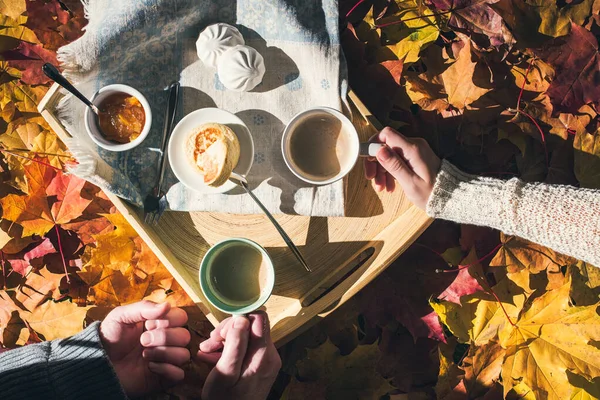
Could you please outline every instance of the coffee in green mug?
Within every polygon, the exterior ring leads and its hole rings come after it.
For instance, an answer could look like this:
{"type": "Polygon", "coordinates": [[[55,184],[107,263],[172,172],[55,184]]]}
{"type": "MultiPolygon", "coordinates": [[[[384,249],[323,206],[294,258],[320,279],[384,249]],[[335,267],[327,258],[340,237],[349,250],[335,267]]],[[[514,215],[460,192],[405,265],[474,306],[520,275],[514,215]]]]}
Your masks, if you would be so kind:
{"type": "Polygon", "coordinates": [[[202,260],[200,268],[200,286],[207,300],[216,308],[226,313],[235,314],[246,314],[259,308],[267,301],[271,294],[274,284],[274,270],[272,261],[265,249],[251,240],[240,238],[232,238],[220,242],[211,247],[202,260]]]}

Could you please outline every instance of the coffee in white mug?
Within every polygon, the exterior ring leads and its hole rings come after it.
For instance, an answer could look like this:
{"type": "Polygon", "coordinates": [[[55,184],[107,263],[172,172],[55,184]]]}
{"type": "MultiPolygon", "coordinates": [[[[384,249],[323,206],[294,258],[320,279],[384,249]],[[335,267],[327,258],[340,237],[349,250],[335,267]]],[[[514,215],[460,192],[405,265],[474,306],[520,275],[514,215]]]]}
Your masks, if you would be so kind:
{"type": "Polygon", "coordinates": [[[290,138],[290,161],[300,172],[308,178],[315,181],[325,181],[335,177],[353,161],[353,154],[348,150],[352,147],[351,134],[340,120],[329,112],[320,112],[308,115],[303,119],[299,120],[296,124],[290,138]]]}
{"type": "Polygon", "coordinates": [[[360,156],[375,156],[378,150],[385,145],[380,143],[360,143],[358,133],[350,120],[340,112],[328,107],[316,107],[304,111],[296,115],[287,125],[282,136],[282,152],[285,163],[294,175],[307,183],[317,185],[326,185],[341,179],[351,171],[360,156]]]}

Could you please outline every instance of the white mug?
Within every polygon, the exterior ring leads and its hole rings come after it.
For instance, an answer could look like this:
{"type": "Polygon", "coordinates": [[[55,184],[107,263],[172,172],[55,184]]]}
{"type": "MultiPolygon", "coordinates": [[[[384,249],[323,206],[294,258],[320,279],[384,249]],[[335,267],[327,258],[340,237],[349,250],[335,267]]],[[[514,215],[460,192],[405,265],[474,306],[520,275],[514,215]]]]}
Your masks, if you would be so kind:
{"type": "Polygon", "coordinates": [[[360,157],[375,157],[377,153],[385,144],[377,143],[361,143],[356,129],[350,120],[340,112],[332,108],[326,107],[314,107],[301,112],[294,116],[284,129],[282,140],[282,152],[285,163],[292,173],[300,179],[308,183],[315,185],[326,185],[338,181],[347,175],[353,168],[360,157]],[[292,162],[291,151],[291,139],[299,122],[302,122],[314,115],[321,115],[325,113],[329,114],[341,122],[343,128],[350,136],[350,142],[347,151],[349,155],[345,164],[340,167],[340,171],[334,176],[328,179],[322,180],[316,180],[309,177],[292,162]]]}

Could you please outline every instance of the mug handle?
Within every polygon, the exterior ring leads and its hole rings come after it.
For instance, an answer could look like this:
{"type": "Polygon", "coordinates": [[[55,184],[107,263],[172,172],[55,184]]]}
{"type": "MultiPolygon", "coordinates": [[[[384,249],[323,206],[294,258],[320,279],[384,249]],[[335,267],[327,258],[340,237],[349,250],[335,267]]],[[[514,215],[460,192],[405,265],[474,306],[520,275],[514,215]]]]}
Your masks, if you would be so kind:
{"type": "Polygon", "coordinates": [[[385,146],[387,146],[383,143],[376,143],[366,142],[364,143],[360,143],[360,154],[359,152],[360,157],[375,157],[379,150],[385,146]]]}

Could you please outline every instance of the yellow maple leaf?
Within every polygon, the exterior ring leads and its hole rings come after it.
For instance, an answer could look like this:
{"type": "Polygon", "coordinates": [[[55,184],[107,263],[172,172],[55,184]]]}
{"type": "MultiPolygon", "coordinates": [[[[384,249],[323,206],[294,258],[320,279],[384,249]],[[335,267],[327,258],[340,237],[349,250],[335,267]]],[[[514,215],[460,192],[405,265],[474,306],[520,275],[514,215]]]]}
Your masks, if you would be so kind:
{"type": "Polygon", "coordinates": [[[62,170],[64,161],[67,160],[68,153],[64,150],[64,146],[55,133],[47,130],[46,130],[39,133],[35,138],[33,142],[32,151],[39,154],[43,154],[48,160],[49,164],[62,170]]]}
{"type": "Polygon", "coordinates": [[[105,217],[114,225],[115,229],[109,232],[93,236],[96,241],[96,248],[88,247],[86,250],[87,265],[101,266],[110,268],[114,270],[119,270],[124,274],[128,273],[132,263],[136,247],[134,239],[138,237],[138,234],[121,214],[100,214],[105,217]]]}
{"type": "Polygon", "coordinates": [[[403,0],[395,2],[399,10],[395,14],[378,21],[378,24],[385,25],[390,22],[394,22],[399,19],[404,22],[390,25],[382,29],[387,42],[392,44],[385,46],[392,51],[395,55],[406,64],[414,63],[419,60],[420,51],[437,40],[440,33],[435,17],[430,9],[424,8],[420,8],[415,0],[403,0]]]}
{"type": "Polygon", "coordinates": [[[23,196],[11,194],[1,199],[0,202],[4,213],[2,217],[8,220],[20,224],[23,228],[22,236],[30,236],[36,234],[42,236],[48,232],[55,224],[52,218],[44,192],[34,192],[28,196],[23,196]]]}
{"type": "Polygon", "coordinates": [[[35,309],[31,314],[22,312],[21,317],[28,322],[32,329],[44,336],[45,340],[52,340],[71,336],[81,331],[83,327],[83,323],[89,307],[79,307],[69,301],[56,302],[52,301],[47,301],[35,309]]]}
{"type": "Polygon", "coordinates": [[[517,237],[506,235],[501,232],[501,238],[502,246],[498,252],[490,262],[490,267],[506,267],[509,272],[516,272],[525,269],[532,273],[538,273],[550,267],[565,265],[569,263],[570,259],[557,253],[550,249],[517,237]]]}
{"type": "Polygon", "coordinates": [[[471,47],[470,40],[465,40],[462,47],[457,56],[457,60],[447,69],[441,75],[442,80],[448,97],[448,103],[458,109],[463,109],[473,103],[490,90],[479,87],[473,82],[473,76],[475,72],[476,63],[471,60],[471,47]]]}
{"type": "Polygon", "coordinates": [[[39,42],[37,37],[33,31],[24,25],[27,20],[27,16],[22,15],[14,16],[14,18],[4,13],[0,13],[0,36],[3,40],[0,43],[0,51],[10,50],[18,45],[19,41],[23,41],[31,43],[37,43],[39,42]]]}
{"type": "Polygon", "coordinates": [[[2,14],[15,19],[17,18],[26,12],[26,5],[25,0],[0,0],[0,14],[2,14]]]}
{"type": "Polygon", "coordinates": [[[567,371],[567,377],[571,386],[573,387],[571,394],[570,400],[595,400],[600,399],[600,377],[597,377],[592,380],[591,381],[570,371],[567,371]]]}
{"type": "Polygon", "coordinates": [[[570,304],[571,281],[558,289],[547,292],[534,300],[529,308],[522,312],[509,334],[501,339],[501,344],[506,350],[506,358],[502,373],[505,395],[516,385],[521,382],[529,386],[539,399],[561,400],[570,398],[572,389],[565,371],[569,370],[588,379],[600,376],[600,349],[592,344],[600,340],[600,317],[597,311],[598,305],[578,307],[570,304]]]}
{"type": "Polygon", "coordinates": [[[107,268],[103,268],[102,273],[97,283],[90,289],[90,295],[93,299],[95,304],[99,306],[114,306],[126,304],[141,300],[148,294],[149,281],[137,283],[132,279],[131,275],[125,275],[118,271],[107,268]]]}

